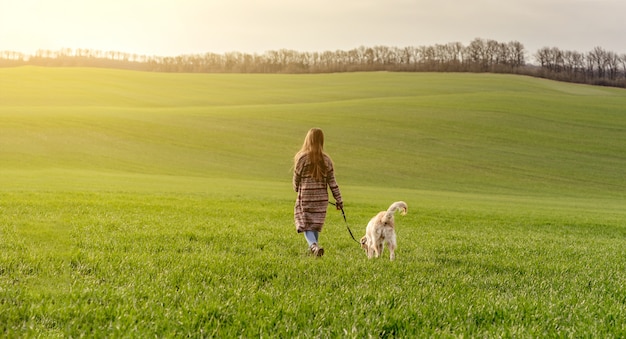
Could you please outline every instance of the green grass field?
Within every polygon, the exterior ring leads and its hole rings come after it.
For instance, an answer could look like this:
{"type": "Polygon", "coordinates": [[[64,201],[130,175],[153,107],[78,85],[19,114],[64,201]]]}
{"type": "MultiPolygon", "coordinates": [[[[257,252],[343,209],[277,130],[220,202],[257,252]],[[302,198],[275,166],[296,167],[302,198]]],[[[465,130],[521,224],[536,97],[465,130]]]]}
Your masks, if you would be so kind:
{"type": "Polygon", "coordinates": [[[419,73],[353,73],[310,75],[175,74],[134,72],[100,69],[23,67],[0,69],[0,337],[520,337],[625,337],[626,329],[626,90],[586,86],[510,75],[419,73]],[[340,213],[330,209],[321,242],[327,254],[319,260],[306,255],[306,242],[293,226],[292,158],[310,127],[320,127],[326,132],[326,150],[333,156],[350,229],[360,238],[369,218],[398,199],[408,202],[409,214],[397,218],[398,248],[396,261],[390,263],[387,250],[382,258],[370,261],[350,237],[340,213]]]}

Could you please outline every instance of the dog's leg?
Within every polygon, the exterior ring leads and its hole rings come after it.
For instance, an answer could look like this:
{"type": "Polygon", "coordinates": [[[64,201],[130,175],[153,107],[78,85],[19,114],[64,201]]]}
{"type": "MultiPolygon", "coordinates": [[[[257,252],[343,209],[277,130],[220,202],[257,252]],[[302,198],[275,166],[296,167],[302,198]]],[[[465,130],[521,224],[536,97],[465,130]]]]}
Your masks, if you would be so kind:
{"type": "Polygon", "coordinates": [[[377,239],[372,239],[371,248],[373,257],[376,258],[380,257],[379,256],[378,247],[377,239]]]}
{"type": "Polygon", "coordinates": [[[376,242],[372,239],[370,239],[370,243],[367,245],[369,245],[368,252],[368,258],[370,258],[370,259],[376,256],[376,242]]]}
{"type": "Polygon", "coordinates": [[[390,253],[390,260],[394,260],[395,258],[395,250],[397,246],[395,233],[391,235],[388,240],[388,245],[390,253]]]}

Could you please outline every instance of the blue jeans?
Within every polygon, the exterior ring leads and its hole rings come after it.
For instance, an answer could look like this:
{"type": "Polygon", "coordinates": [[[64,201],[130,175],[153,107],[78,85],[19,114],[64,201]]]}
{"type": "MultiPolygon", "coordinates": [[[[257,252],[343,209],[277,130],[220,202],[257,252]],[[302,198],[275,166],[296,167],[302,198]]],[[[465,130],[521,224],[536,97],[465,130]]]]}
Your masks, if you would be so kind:
{"type": "Polygon", "coordinates": [[[320,232],[314,231],[305,231],[304,234],[305,238],[309,245],[309,247],[314,243],[318,243],[319,233],[320,232]]]}

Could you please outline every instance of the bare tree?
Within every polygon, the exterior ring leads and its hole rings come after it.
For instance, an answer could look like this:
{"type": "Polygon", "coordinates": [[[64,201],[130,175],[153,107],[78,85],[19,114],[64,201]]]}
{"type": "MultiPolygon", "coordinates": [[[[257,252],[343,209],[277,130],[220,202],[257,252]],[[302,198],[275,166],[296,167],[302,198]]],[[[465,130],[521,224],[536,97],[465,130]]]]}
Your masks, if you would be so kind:
{"type": "Polygon", "coordinates": [[[592,51],[588,53],[588,58],[593,61],[595,67],[597,71],[597,78],[601,78],[605,77],[605,71],[607,59],[606,56],[606,51],[600,47],[595,47],[592,51]]]}
{"type": "Polygon", "coordinates": [[[522,43],[516,41],[512,41],[508,43],[509,55],[509,63],[515,67],[520,67],[525,65],[525,49],[522,43]]]}
{"type": "Polygon", "coordinates": [[[618,75],[619,69],[619,63],[620,63],[618,54],[608,51],[610,52],[606,52],[605,57],[605,64],[607,68],[608,76],[610,80],[616,80],[618,75]]]}

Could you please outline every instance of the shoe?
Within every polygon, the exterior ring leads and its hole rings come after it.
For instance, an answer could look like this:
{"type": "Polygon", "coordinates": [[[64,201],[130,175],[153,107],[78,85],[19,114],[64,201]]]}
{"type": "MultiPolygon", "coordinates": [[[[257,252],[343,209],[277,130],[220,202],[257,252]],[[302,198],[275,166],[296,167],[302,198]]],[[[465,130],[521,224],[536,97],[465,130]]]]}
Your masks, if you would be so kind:
{"type": "Polygon", "coordinates": [[[310,246],[310,248],[311,254],[317,257],[319,257],[323,256],[324,252],[324,249],[320,247],[315,243],[310,246]]]}

